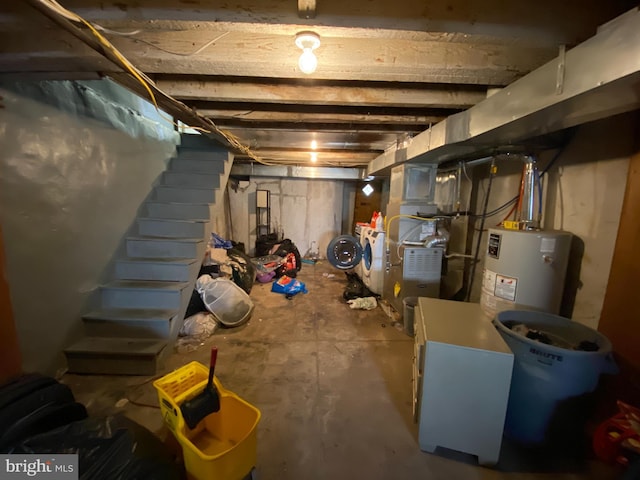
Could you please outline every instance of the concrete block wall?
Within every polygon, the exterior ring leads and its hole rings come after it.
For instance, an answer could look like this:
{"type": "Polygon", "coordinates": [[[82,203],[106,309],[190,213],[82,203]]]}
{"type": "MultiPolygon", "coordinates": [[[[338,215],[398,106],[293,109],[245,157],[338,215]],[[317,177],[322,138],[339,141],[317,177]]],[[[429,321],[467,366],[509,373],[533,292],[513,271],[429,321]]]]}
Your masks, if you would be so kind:
{"type": "Polygon", "coordinates": [[[302,255],[310,248],[311,242],[315,241],[321,255],[324,256],[329,243],[333,238],[341,233],[343,222],[343,195],[344,181],[332,180],[295,179],[262,177],[255,177],[248,181],[240,182],[236,188],[229,188],[231,228],[231,238],[236,241],[245,243],[246,250],[250,254],[254,253],[256,235],[255,194],[256,189],[265,189],[271,191],[271,221],[272,231],[279,231],[294,242],[302,255]]]}

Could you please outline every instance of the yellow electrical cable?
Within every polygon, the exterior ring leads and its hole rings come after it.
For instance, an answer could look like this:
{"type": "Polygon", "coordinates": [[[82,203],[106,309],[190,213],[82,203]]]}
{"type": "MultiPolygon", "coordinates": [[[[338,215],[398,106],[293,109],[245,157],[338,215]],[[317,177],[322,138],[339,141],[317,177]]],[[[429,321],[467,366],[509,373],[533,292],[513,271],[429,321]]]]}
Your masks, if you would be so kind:
{"type": "Polygon", "coordinates": [[[79,20],[90,29],[94,36],[99,40],[102,45],[113,53],[123,65],[146,90],[148,93],[157,111],[160,110],[153,93],[146,81],[144,81],[138,73],[136,68],[132,65],[130,63],[107,39],[94,28],[92,24],[83,18],[78,16],[79,20]]]}
{"type": "MultiPolygon", "coordinates": [[[[124,68],[144,87],[148,94],[159,115],[164,118],[175,126],[181,128],[173,120],[162,112],[158,105],[152,90],[149,86],[149,82],[144,79],[145,75],[141,72],[113,46],[113,44],[107,39],[89,22],[75,13],[63,7],[55,1],[48,0],[44,0],[40,3],[47,3],[49,8],[58,14],[68,19],[74,19],[79,23],[85,25],[98,40],[102,46],[111,52],[119,61],[124,68]]],[[[266,162],[250,150],[250,148],[244,145],[233,135],[223,131],[218,127],[209,119],[204,119],[212,125],[212,129],[187,125],[188,128],[207,133],[217,133],[230,143],[230,145],[259,163],[270,166],[277,164],[266,162]]]]}
{"type": "MultiPolygon", "coordinates": [[[[171,118],[163,114],[158,105],[155,97],[147,82],[142,77],[138,69],[134,66],[101,34],[85,19],[78,17],[83,24],[87,26],[104,47],[109,49],[123,65],[147,91],[159,115],[176,127],[181,128],[171,118]]],[[[256,155],[247,147],[240,142],[238,138],[220,129],[211,120],[207,120],[212,124],[213,130],[225,138],[232,146],[256,161],[265,165],[272,166],[276,164],[266,162],[256,155]]],[[[212,130],[201,127],[187,125],[188,128],[211,134],[212,130]]]]}

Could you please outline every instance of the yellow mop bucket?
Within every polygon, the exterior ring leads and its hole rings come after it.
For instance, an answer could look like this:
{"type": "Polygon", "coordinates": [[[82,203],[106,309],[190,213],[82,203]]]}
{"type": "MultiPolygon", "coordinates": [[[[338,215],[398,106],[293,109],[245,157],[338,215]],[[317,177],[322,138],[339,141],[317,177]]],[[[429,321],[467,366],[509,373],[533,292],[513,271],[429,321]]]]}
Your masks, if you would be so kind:
{"type": "Polygon", "coordinates": [[[202,392],[207,382],[208,368],[198,362],[192,362],[157,380],[153,384],[157,391],[163,419],[182,447],[185,467],[189,478],[193,480],[210,480],[214,479],[239,480],[247,476],[255,465],[257,445],[256,428],[261,415],[259,410],[230,391],[223,388],[218,379],[214,377],[214,383],[220,395],[220,411],[209,415],[192,430],[187,427],[180,410],[181,404],[202,392]]]}

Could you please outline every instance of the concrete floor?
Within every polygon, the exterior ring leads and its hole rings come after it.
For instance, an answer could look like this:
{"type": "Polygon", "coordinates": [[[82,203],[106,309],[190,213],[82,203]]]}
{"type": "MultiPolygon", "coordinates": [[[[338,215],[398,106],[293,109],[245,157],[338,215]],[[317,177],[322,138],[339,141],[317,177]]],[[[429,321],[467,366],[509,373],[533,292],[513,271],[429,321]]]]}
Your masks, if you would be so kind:
{"type": "MultiPolygon", "coordinates": [[[[341,297],[347,281],[343,273],[322,262],[314,266],[304,264],[298,278],[306,283],[309,293],[297,295],[289,301],[282,295],[269,292],[271,284],[256,284],[251,294],[256,306],[250,323],[235,329],[220,329],[194,352],[176,353],[168,358],[163,374],[194,360],[207,364],[210,346],[216,345],[219,350],[216,374],[222,384],[261,410],[262,418],[258,428],[257,477],[262,480],[309,479],[408,479],[419,478],[442,479],[540,479],[615,478],[618,472],[597,461],[570,461],[562,456],[526,451],[504,442],[500,462],[495,469],[479,467],[474,456],[438,449],[435,454],[420,452],[417,440],[417,425],[412,422],[411,401],[411,373],[413,341],[378,308],[372,311],[351,310],[341,297]]],[[[65,375],[62,381],[71,387],[78,400],[85,404],[92,416],[122,412],[166,440],[170,436],[157,409],[157,397],[150,378],[65,375]]]]}

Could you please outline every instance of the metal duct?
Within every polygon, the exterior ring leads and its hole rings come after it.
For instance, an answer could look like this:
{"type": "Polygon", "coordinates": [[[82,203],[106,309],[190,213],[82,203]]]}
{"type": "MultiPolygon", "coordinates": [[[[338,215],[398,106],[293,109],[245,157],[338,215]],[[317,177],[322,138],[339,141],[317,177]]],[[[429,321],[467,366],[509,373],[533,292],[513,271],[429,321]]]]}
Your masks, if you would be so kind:
{"type": "Polygon", "coordinates": [[[440,236],[433,236],[435,237],[430,237],[430,238],[424,245],[425,247],[430,248],[438,246],[442,246],[446,245],[448,241],[448,237],[440,236]]]}
{"type": "Polygon", "coordinates": [[[424,246],[428,248],[439,246],[446,246],[449,240],[450,236],[449,232],[444,227],[440,226],[437,229],[437,235],[430,237],[425,241],[424,246]]]}
{"type": "Polygon", "coordinates": [[[453,115],[416,136],[406,148],[389,150],[372,161],[367,169],[369,174],[384,172],[396,165],[407,162],[418,163],[438,163],[493,152],[495,148],[517,144],[536,137],[588,122],[640,108],[640,10],[635,8],[601,27],[595,36],[508,86],[464,112],[453,115]],[[557,73],[564,69],[564,75],[561,79],[557,73]]]}
{"type": "Polygon", "coordinates": [[[347,180],[361,180],[365,178],[364,169],[358,168],[317,167],[295,166],[297,165],[289,166],[282,165],[274,166],[270,166],[251,164],[240,164],[236,163],[232,167],[230,175],[246,176],[267,177],[301,178],[320,179],[347,180]]]}

